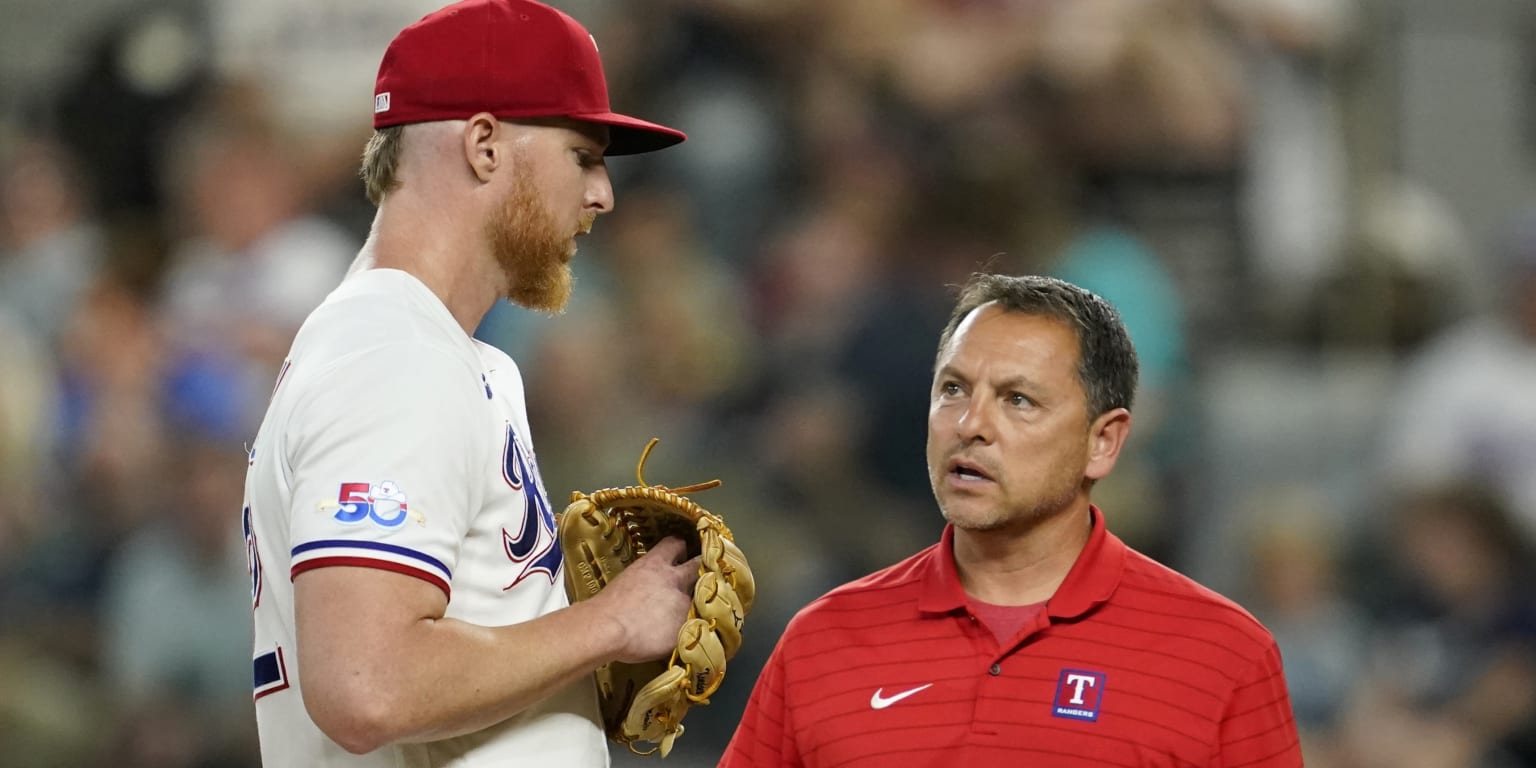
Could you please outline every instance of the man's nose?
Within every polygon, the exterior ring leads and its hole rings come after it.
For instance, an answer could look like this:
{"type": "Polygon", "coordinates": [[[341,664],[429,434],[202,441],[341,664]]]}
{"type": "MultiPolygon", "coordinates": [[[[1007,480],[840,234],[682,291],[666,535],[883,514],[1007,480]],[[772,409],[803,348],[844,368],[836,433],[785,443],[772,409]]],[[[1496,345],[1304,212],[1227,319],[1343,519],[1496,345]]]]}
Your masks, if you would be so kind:
{"type": "Polygon", "coordinates": [[[600,167],[594,170],[594,176],[589,182],[587,189],[586,208],[599,214],[611,212],[615,204],[614,196],[610,178],[606,167],[600,167]]]}
{"type": "Polygon", "coordinates": [[[987,400],[973,397],[966,405],[956,425],[958,436],[967,443],[975,441],[991,443],[995,436],[995,415],[987,400]]]}

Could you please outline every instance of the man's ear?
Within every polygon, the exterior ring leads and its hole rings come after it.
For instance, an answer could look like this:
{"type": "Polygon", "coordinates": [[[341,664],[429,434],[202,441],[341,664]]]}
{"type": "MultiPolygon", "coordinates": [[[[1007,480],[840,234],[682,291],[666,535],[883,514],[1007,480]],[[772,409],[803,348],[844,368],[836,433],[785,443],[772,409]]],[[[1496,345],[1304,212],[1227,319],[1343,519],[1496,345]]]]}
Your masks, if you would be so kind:
{"type": "Polygon", "coordinates": [[[502,123],[490,113],[481,112],[469,118],[463,131],[463,144],[465,156],[471,171],[480,182],[488,182],[500,165],[509,159],[501,144],[502,123]]]}
{"type": "Polygon", "coordinates": [[[1088,460],[1084,473],[1086,478],[1096,481],[1108,475],[1115,465],[1119,455],[1130,433],[1132,418],[1130,412],[1124,408],[1117,408],[1106,412],[1094,420],[1089,430],[1088,460]]]}

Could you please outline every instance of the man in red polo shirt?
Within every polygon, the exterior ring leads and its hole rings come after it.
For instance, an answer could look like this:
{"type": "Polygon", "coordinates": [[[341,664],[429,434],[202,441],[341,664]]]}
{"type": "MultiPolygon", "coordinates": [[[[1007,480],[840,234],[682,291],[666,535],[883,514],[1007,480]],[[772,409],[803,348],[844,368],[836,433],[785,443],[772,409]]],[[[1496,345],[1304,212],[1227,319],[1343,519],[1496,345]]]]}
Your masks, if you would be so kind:
{"type": "Polygon", "coordinates": [[[933,491],[948,524],[939,543],[896,565],[836,589],[805,608],[791,622],[759,679],[721,766],[1029,766],[1033,768],[1123,766],[1301,766],[1302,759],[1277,645],[1268,631],[1243,608],[1133,550],[1106,529],[1103,514],[1089,502],[1093,483],[1111,471],[1130,431],[1138,367],[1134,350],[1117,312],[1099,297],[1058,279],[983,274],[969,281],[940,339],[929,414],[927,457],[933,491]]]}

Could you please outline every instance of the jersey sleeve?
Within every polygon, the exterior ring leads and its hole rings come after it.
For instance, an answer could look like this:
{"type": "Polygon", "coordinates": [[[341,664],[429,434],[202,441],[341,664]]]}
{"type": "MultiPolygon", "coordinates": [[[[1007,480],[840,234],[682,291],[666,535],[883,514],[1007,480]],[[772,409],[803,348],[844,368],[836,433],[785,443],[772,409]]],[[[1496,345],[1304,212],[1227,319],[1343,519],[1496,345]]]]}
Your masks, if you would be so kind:
{"type": "Polygon", "coordinates": [[[287,454],[293,491],[290,514],[291,579],[310,569],[340,565],[378,568],[417,577],[449,593],[459,550],[475,507],[470,474],[481,448],[476,427],[482,423],[486,399],[478,374],[448,351],[419,341],[384,345],[327,363],[328,367],[311,380],[289,423],[287,454]]]}
{"type": "Polygon", "coordinates": [[[1213,764],[1227,768],[1241,768],[1247,766],[1271,768],[1301,767],[1303,763],[1301,749],[1278,647],[1271,638],[1262,657],[1251,666],[1249,674],[1238,683],[1221,722],[1219,752],[1213,764]]]}
{"type": "Polygon", "coordinates": [[[790,715],[785,682],[786,678],[783,662],[785,655],[784,645],[790,634],[786,634],[771,655],[755,684],[741,720],[719,764],[721,768],[750,768],[754,766],[782,766],[796,768],[804,765],[788,721],[790,715]]]}

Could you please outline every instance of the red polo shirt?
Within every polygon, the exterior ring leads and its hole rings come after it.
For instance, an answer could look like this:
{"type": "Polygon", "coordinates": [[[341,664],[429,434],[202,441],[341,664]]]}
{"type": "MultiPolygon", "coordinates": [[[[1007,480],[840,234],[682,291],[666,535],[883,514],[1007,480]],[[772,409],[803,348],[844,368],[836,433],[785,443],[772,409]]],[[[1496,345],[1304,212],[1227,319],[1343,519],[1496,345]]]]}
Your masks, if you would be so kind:
{"type": "Polygon", "coordinates": [[[1302,766],[1302,759],[1276,642],[1260,623],[1236,604],[1133,550],[1105,529],[1101,513],[1094,508],[1090,539],[1062,585],[1034,620],[1003,645],[968,609],[952,554],[953,531],[947,527],[939,543],[892,567],[834,590],[806,607],[791,621],[759,678],[741,723],[720,765],[734,768],[781,766],[1015,766],[1077,768],[1116,766],[1302,766]]]}

